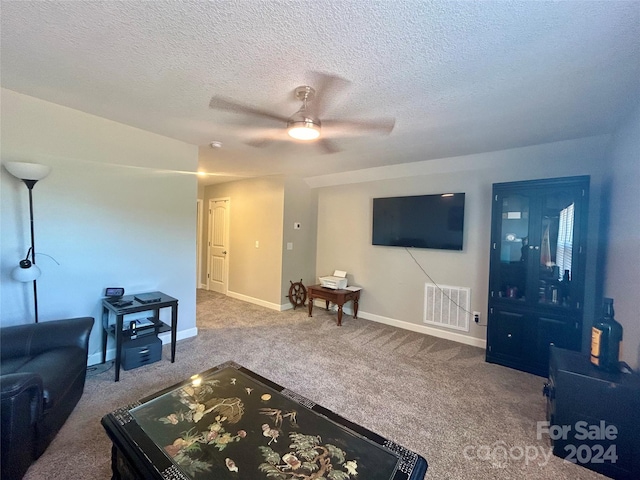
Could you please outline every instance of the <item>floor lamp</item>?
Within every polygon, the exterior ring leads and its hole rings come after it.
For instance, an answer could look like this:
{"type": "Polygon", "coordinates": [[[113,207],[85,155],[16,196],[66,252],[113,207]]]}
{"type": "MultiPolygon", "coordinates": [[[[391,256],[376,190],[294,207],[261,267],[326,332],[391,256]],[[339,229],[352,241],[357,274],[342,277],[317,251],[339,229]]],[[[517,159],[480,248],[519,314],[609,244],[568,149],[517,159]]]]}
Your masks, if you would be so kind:
{"type": "Polygon", "coordinates": [[[51,167],[39,164],[22,162],[5,162],[4,165],[7,171],[17,178],[23,181],[28,188],[29,200],[30,227],[31,245],[26,256],[12,272],[12,277],[16,280],[22,282],[33,282],[34,301],[35,323],[38,323],[37,285],[36,280],[40,275],[41,271],[36,265],[35,255],[36,257],[34,230],[33,200],[32,193],[33,188],[38,181],[44,178],[50,173],[51,167]]]}

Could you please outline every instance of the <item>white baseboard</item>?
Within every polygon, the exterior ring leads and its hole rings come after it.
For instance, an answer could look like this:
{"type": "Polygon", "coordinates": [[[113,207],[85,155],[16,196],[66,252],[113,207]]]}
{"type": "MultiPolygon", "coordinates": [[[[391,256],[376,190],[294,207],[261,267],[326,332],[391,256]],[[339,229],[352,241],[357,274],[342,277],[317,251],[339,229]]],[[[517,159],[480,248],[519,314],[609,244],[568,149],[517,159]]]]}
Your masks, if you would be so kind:
{"type": "Polygon", "coordinates": [[[243,301],[257,305],[265,307],[270,309],[279,311],[286,310],[286,305],[282,305],[270,302],[260,299],[252,297],[242,294],[236,292],[228,291],[227,294],[230,297],[243,301]]]}
{"type": "MultiPolygon", "coordinates": [[[[486,349],[486,340],[468,336],[454,332],[451,332],[432,327],[399,320],[370,313],[359,310],[358,315],[361,318],[392,326],[399,328],[429,335],[484,349],[486,349]]],[[[316,299],[314,302],[314,307],[325,308],[325,301],[316,299]]],[[[343,313],[349,315],[353,315],[353,311],[350,305],[343,306],[343,313]]],[[[337,306],[331,303],[330,309],[337,312],[337,306]]]]}
{"type": "MultiPolygon", "coordinates": [[[[198,332],[197,327],[195,327],[190,329],[178,331],[176,337],[178,341],[188,338],[192,337],[197,336],[198,332]]],[[[100,364],[102,361],[102,352],[98,352],[92,354],[88,356],[88,360],[87,365],[91,366],[92,365],[100,364]]],[[[171,342],[170,332],[165,332],[158,335],[158,338],[160,338],[163,344],[170,344],[171,342]]],[[[115,359],[115,347],[107,350],[106,360],[109,361],[115,359]]]]}
{"type": "MultiPolygon", "coordinates": [[[[416,324],[365,312],[359,311],[357,315],[361,318],[396,327],[445,339],[472,346],[486,349],[486,339],[476,338],[454,332],[451,332],[423,325],[416,324]]],[[[348,311],[345,307],[344,312],[348,311]]]]}

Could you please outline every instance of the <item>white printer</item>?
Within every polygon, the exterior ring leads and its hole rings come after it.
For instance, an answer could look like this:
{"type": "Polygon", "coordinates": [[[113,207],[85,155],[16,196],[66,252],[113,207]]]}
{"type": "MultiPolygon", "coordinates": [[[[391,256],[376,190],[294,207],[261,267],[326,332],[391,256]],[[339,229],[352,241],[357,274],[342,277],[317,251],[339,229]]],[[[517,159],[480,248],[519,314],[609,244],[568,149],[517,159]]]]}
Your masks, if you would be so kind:
{"type": "Polygon", "coordinates": [[[320,283],[322,287],[333,289],[346,289],[347,285],[346,271],[335,270],[333,275],[329,276],[319,277],[320,283]]]}

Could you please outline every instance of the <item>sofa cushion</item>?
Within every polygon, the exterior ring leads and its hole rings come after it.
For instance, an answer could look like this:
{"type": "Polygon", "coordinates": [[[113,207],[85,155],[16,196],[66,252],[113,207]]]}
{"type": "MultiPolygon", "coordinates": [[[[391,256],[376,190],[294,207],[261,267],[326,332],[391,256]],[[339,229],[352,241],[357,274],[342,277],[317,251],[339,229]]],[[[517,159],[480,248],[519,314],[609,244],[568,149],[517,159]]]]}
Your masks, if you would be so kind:
{"type": "MultiPolygon", "coordinates": [[[[86,367],[86,354],[84,350],[76,347],[68,347],[64,348],[57,348],[40,354],[31,358],[18,369],[15,373],[20,372],[36,372],[41,376],[44,392],[45,408],[50,408],[63,399],[75,378],[80,374],[84,375],[86,367]]],[[[3,371],[4,367],[5,362],[3,362],[3,371]]]]}
{"type": "Polygon", "coordinates": [[[19,357],[3,359],[0,365],[0,372],[2,375],[22,372],[22,367],[32,359],[32,356],[19,356],[19,357]]]}

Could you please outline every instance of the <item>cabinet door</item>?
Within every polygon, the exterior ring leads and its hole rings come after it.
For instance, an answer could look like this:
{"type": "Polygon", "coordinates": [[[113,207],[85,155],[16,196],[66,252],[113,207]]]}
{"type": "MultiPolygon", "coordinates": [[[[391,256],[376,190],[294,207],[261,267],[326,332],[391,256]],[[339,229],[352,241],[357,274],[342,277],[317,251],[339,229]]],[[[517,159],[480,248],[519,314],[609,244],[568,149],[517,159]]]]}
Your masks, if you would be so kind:
{"type": "Polygon", "coordinates": [[[527,336],[527,323],[526,316],[521,313],[507,311],[500,309],[494,308],[490,315],[490,323],[488,333],[488,347],[490,355],[500,357],[517,362],[521,362],[524,357],[524,350],[528,343],[527,336]]]}
{"type": "Polygon", "coordinates": [[[532,201],[531,195],[516,193],[494,195],[491,267],[491,297],[496,298],[502,298],[509,302],[524,303],[531,288],[528,280],[531,276],[531,268],[529,243],[530,233],[530,213],[532,201]]]}
{"type": "Polygon", "coordinates": [[[543,305],[575,308],[581,301],[579,291],[576,287],[580,282],[575,280],[582,276],[580,269],[580,253],[579,222],[583,190],[574,186],[556,188],[541,192],[539,199],[539,217],[536,222],[535,236],[531,239],[535,249],[537,260],[531,270],[531,280],[536,287],[534,302],[543,305]]]}
{"type": "Polygon", "coordinates": [[[490,282],[490,297],[532,306],[543,305],[561,309],[572,308],[581,308],[582,303],[584,255],[580,233],[584,227],[584,214],[586,209],[588,181],[550,181],[551,185],[537,184],[531,186],[501,187],[494,190],[494,199],[492,225],[492,248],[490,282]]]}

